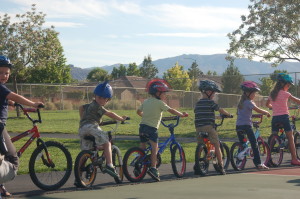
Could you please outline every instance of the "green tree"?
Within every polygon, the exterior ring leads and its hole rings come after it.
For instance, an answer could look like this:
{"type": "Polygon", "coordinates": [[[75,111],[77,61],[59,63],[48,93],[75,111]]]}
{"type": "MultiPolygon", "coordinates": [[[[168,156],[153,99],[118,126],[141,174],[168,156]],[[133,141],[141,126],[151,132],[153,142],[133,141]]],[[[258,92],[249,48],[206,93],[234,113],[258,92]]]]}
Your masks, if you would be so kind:
{"type": "Polygon", "coordinates": [[[105,70],[99,67],[97,68],[95,68],[89,72],[87,76],[87,80],[91,82],[99,82],[103,81],[108,80],[109,76],[108,77],[108,72],[105,70]]]}
{"type": "Polygon", "coordinates": [[[299,12],[300,8],[300,0],[294,0],[290,1],[282,0],[250,0],[251,4],[248,6],[250,13],[248,16],[241,15],[242,23],[239,28],[228,34],[229,39],[231,40],[229,50],[228,48],[228,53],[237,57],[245,57],[251,60],[256,57],[263,61],[273,62],[273,66],[276,66],[286,60],[293,60],[300,61],[299,57],[300,51],[300,40],[299,36],[300,28],[299,12]]]}
{"type": "Polygon", "coordinates": [[[111,73],[111,77],[114,79],[117,79],[123,76],[126,76],[127,74],[127,70],[126,66],[125,66],[122,64],[121,63],[117,69],[117,67],[113,67],[113,69],[111,73]]]}
{"type": "Polygon", "coordinates": [[[243,77],[238,69],[234,64],[234,60],[231,60],[229,65],[225,71],[222,75],[223,92],[225,93],[234,94],[239,94],[241,93],[240,84],[244,81],[244,77],[243,77]]]}
{"type": "Polygon", "coordinates": [[[269,95],[271,91],[274,86],[274,81],[269,77],[262,77],[264,78],[260,78],[261,83],[260,90],[261,88],[260,94],[264,96],[269,96],[269,95]]]}
{"type": "Polygon", "coordinates": [[[140,68],[140,74],[142,77],[150,79],[156,77],[156,76],[158,72],[158,70],[152,62],[151,54],[146,57],[145,55],[142,66],[140,68]]]}
{"type": "Polygon", "coordinates": [[[24,14],[17,14],[15,22],[11,23],[11,18],[6,14],[0,17],[0,54],[3,54],[9,57],[14,65],[11,77],[13,82],[15,91],[17,92],[17,82],[26,82],[31,81],[35,83],[67,83],[71,82],[70,67],[66,65],[66,60],[63,54],[63,49],[58,38],[58,32],[54,31],[54,27],[48,28],[44,28],[45,18],[46,15],[41,12],[37,13],[35,5],[32,5],[31,11],[29,11],[24,14]]]}
{"type": "Polygon", "coordinates": [[[167,79],[169,84],[171,85],[173,89],[178,90],[184,90],[189,91],[192,84],[192,82],[189,77],[188,72],[183,70],[183,66],[177,64],[176,62],[175,66],[169,69],[168,69],[166,73],[164,73],[164,79],[167,79]]]}
{"type": "Polygon", "coordinates": [[[140,75],[140,71],[137,65],[135,64],[137,63],[130,63],[127,69],[127,75],[130,76],[139,76],[140,75]]]}
{"type": "Polygon", "coordinates": [[[207,73],[208,76],[217,76],[217,72],[215,71],[208,70],[207,73]]]}
{"type": "Polygon", "coordinates": [[[203,76],[203,72],[199,69],[198,64],[194,61],[191,66],[192,67],[188,68],[188,73],[190,80],[191,78],[192,83],[191,90],[193,91],[198,90],[197,81],[201,76],[202,74],[203,76]]]}

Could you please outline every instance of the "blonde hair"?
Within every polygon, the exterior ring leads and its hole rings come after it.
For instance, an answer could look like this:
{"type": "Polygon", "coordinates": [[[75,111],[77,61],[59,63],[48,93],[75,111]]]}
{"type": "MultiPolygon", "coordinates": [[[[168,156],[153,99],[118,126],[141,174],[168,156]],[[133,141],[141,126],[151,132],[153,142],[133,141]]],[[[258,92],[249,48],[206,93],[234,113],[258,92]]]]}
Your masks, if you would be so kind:
{"type": "Polygon", "coordinates": [[[277,97],[280,90],[283,89],[284,85],[285,87],[285,83],[281,82],[277,82],[272,90],[270,94],[270,96],[273,102],[274,101],[275,101],[277,97]]]}

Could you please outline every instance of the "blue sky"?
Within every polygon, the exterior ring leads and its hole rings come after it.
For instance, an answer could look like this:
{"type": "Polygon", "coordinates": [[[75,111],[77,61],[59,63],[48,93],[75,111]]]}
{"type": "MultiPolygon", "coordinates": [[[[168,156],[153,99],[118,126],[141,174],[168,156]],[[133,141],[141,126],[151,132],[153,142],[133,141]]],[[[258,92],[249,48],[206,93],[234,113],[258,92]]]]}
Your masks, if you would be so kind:
{"type": "Polygon", "coordinates": [[[140,65],[144,57],[150,54],[153,60],[185,54],[196,54],[207,55],[221,53],[225,53],[229,46],[229,41],[226,34],[238,28],[241,23],[240,16],[248,13],[248,8],[249,0],[1,0],[0,15],[7,13],[14,17],[16,13],[21,14],[30,10],[31,4],[36,4],[37,10],[46,14],[46,26],[54,25],[56,31],[60,32],[59,38],[64,50],[65,56],[68,64],[73,64],[77,67],[85,68],[90,67],[109,65],[120,63],[126,64],[135,62],[140,65]]]}

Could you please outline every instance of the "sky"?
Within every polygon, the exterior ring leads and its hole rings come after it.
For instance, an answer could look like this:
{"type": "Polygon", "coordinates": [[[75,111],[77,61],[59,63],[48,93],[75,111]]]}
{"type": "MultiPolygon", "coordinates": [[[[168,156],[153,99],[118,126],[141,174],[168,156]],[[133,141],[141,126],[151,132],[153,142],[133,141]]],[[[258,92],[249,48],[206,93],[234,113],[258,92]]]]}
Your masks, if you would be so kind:
{"type": "Polygon", "coordinates": [[[239,27],[241,23],[241,15],[247,15],[249,0],[1,0],[0,15],[6,13],[10,15],[13,19],[16,14],[22,14],[30,10],[32,4],[36,4],[37,11],[42,12],[46,15],[46,20],[45,27],[54,26],[56,31],[59,32],[59,39],[64,49],[64,54],[68,64],[83,68],[98,67],[120,63],[125,64],[134,63],[141,64],[145,56],[150,55],[153,60],[177,56],[184,54],[194,54],[207,55],[225,53],[229,46],[229,40],[226,35],[239,27]]]}

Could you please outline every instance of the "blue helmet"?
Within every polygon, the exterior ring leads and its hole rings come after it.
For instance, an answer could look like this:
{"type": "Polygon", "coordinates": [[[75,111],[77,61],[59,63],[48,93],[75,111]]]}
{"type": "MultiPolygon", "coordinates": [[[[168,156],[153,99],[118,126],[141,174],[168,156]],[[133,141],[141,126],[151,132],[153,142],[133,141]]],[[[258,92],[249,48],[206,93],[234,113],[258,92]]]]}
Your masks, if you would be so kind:
{"type": "Polygon", "coordinates": [[[217,92],[221,92],[221,91],[215,82],[211,80],[201,80],[200,82],[199,89],[201,92],[210,91],[217,92]]]}
{"type": "Polygon", "coordinates": [[[106,82],[100,84],[95,88],[94,93],[95,95],[105,98],[109,98],[109,99],[113,97],[113,92],[112,88],[108,83],[108,81],[104,81],[106,82]]]}
{"type": "Polygon", "coordinates": [[[279,82],[288,83],[294,85],[293,82],[293,81],[290,75],[289,75],[285,73],[278,73],[277,77],[277,81],[279,82]]]}
{"type": "Polygon", "coordinates": [[[0,67],[7,67],[11,69],[12,67],[12,65],[10,61],[6,56],[0,55],[0,67]]]}

